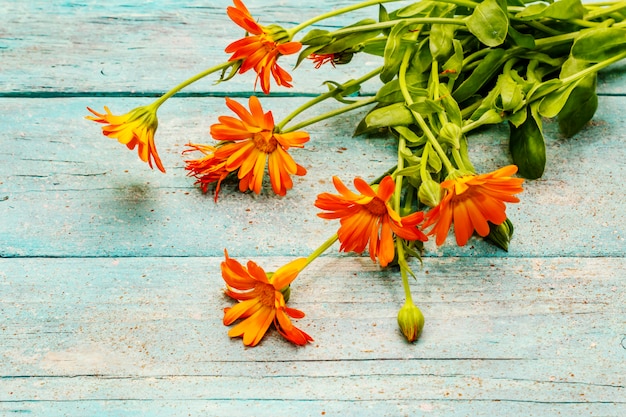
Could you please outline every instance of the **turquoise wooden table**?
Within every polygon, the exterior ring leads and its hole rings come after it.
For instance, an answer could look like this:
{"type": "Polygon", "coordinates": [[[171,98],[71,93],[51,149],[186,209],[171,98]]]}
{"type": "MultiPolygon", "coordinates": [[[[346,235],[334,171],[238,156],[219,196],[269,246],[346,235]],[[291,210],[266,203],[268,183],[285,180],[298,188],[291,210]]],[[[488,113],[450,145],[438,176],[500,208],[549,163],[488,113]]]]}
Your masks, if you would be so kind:
{"type": "MultiPolygon", "coordinates": [[[[549,165],[542,179],[526,182],[521,202],[507,211],[517,230],[507,253],[473,237],[465,247],[427,243],[424,264],[412,286],[414,298],[426,316],[426,327],[418,343],[408,344],[397,329],[396,314],[404,299],[398,270],[379,268],[366,256],[339,254],[335,248],[309,266],[294,283],[290,305],[307,312],[297,325],[314,338],[313,344],[296,348],[271,330],[256,348],[245,348],[239,339],[229,339],[221,311],[228,305],[219,268],[225,247],[238,260],[252,259],[269,270],[310,252],[335,232],[336,224],[318,218],[313,203],[318,192],[333,192],[330,176],[375,178],[394,164],[395,142],[385,137],[352,138],[352,129],[363,113],[350,114],[309,127],[311,142],[293,154],[309,170],[286,196],[239,194],[234,184],[225,184],[217,204],[187,177],[181,152],[186,142],[210,143],[209,127],[224,110],[224,96],[243,98],[252,93],[253,75],[247,74],[216,86],[208,78],[167,102],[159,111],[158,146],[167,174],[151,169],[116,141],[103,137],[94,123],[84,119],[87,106],[100,110],[106,105],[119,114],[146,103],[183,79],[225,60],[224,46],[241,35],[224,14],[228,1],[0,1],[0,415],[83,416],[275,416],[279,415],[626,416],[625,204],[626,186],[626,67],[622,63],[600,73],[599,108],[591,124],[571,140],[560,137],[556,122],[545,121],[549,165]]],[[[322,82],[330,78],[343,82],[377,63],[365,56],[335,70],[315,71],[309,63],[293,73],[295,89],[276,89],[261,101],[279,118],[323,88],[322,82]]],[[[352,3],[346,0],[308,2],[247,0],[246,4],[260,21],[288,26],[329,9],[352,3]]],[[[480,173],[508,164],[506,127],[498,125],[470,137],[472,158],[480,173]]],[[[377,8],[360,11],[359,16],[376,18],[377,8]]]]}

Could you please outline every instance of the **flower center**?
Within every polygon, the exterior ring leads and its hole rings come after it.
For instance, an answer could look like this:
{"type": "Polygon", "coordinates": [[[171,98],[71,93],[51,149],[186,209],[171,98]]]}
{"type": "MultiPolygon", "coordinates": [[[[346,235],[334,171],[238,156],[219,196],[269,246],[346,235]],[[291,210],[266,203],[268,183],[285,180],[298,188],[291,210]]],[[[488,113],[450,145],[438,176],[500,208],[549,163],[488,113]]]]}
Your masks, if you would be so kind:
{"type": "Polygon", "coordinates": [[[260,303],[267,307],[274,308],[275,306],[275,293],[276,291],[274,287],[270,284],[259,283],[256,288],[257,297],[260,303]]]}
{"type": "Polygon", "coordinates": [[[269,135],[269,136],[269,140],[266,136],[268,135],[263,133],[258,133],[253,136],[253,141],[257,149],[258,149],[262,152],[269,154],[275,151],[277,147],[278,143],[276,139],[275,139],[273,135],[269,135]]]}
{"type": "Polygon", "coordinates": [[[371,213],[376,216],[381,216],[386,214],[387,212],[387,208],[386,204],[383,200],[378,197],[374,197],[370,202],[364,205],[365,208],[371,213]]]}

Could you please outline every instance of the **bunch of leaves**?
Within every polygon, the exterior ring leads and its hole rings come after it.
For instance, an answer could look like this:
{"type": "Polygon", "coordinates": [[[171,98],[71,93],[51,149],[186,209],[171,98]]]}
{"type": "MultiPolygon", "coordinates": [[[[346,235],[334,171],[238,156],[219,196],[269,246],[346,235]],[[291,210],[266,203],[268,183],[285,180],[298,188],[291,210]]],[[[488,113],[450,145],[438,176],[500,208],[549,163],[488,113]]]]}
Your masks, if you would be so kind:
{"type": "MultiPolygon", "coordinates": [[[[383,60],[379,76],[383,83],[376,95],[376,105],[358,125],[355,134],[384,130],[391,132],[404,144],[399,150],[404,160],[402,169],[394,173],[407,179],[404,198],[423,206],[433,206],[437,201],[436,186],[455,171],[474,172],[468,153],[467,133],[484,125],[507,122],[510,131],[509,142],[510,157],[522,176],[529,179],[541,178],[546,164],[546,150],[542,118],[557,118],[560,130],[565,137],[575,136],[593,116],[598,104],[596,89],[598,71],[626,57],[626,5],[622,3],[605,3],[597,5],[583,5],[580,0],[563,0],[526,4],[521,0],[444,0],[416,2],[391,12],[380,4],[378,20],[368,19],[332,32],[318,29],[311,30],[300,40],[305,46],[300,56],[300,61],[312,53],[351,57],[358,52],[379,56],[383,60]]],[[[508,221],[504,226],[494,227],[491,240],[505,249],[514,226],[508,221]]]]}

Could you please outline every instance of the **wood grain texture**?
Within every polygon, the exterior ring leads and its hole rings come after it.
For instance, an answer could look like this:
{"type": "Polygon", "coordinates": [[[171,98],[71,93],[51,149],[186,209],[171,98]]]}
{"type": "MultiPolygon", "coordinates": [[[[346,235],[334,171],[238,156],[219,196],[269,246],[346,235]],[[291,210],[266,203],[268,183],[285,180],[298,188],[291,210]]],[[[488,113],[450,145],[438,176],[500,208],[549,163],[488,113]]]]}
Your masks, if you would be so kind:
{"type": "MultiPolygon", "coordinates": [[[[426,316],[425,332],[416,344],[406,344],[397,327],[396,314],[404,299],[398,270],[378,268],[368,257],[336,253],[337,246],[309,266],[294,283],[290,305],[307,313],[296,324],[314,337],[314,344],[297,349],[271,330],[257,348],[245,348],[239,339],[228,339],[221,309],[229,305],[219,270],[224,248],[241,262],[252,258],[268,271],[310,252],[336,231],[337,224],[319,219],[313,203],[318,192],[333,191],[331,175],[339,175],[347,184],[357,174],[371,181],[395,163],[395,141],[383,136],[353,138],[351,134],[364,110],[310,126],[311,141],[291,155],[309,170],[286,196],[240,194],[233,183],[225,185],[217,205],[185,176],[183,150],[187,142],[210,143],[209,128],[226,109],[223,97],[175,97],[160,109],[157,146],[168,173],[153,171],[116,141],[102,137],[98,125],[84,119],[87,106],[121,113],[150,102],[151,97],[205,68],[224,60],[223,47],[242,34],[224,15],[229,1],[12,1],[0,0],[0,375],[0,415],[69,416],[418,416],[626,416],[625,207],[626,179],[624,62],[600,73],[600,104],[594,120],[574,139],[560,137],[555,121],[544,121],[549,165],[542,180],[527,182],[519,204],[507,208],[517,230],[508,254],[474,238],[462,249],[451,241],[439,248],[429,241],[423,266],[413,261],[418,280],[411,282],[414,299],[426,316]]],[[[342,82],[380,64],[365,56],[333,71],[315,71],[306,63],[294,73],[296,89],[277,89],[262,101],[278,121],[331,78],[342,82]]],[[[289,26],[320,12],[354,3],[347,0],[309,2],[245,0],[259,22],[289,26]]],[[[480,131],[470,137],[471,158],[479,172],[509,164],[505,124],[480,131]]],[[[244,97],[252,91],[254,77],[248,74],[215,87],[209,78],[187,90],[191,95],[244,97]]],[[[377,17],[375,7],[359,12],[354,18],[377,17]]],[[[351,23],[337,18],[324,27],[334,28],[351,23]]],[[[320,113],[337,106],[329,102],[319,108],[320,113]]]]}
{"type": "MultiPolygon", "coordinates": [[[[0,116],[0,176],[0,256],[219,256],[226,245],[236,255],[273,254],[300,256],[309,253],[335,232],[336,223],[320,220],[313,203],[318,193],[334,191],[330,177],[337,174],[348,184],[356,175],[372,180],[395,165],[395,140],[383,137],[353,138],[350,133],[363,113],[347,115],[309,127],[311,141],[302,149],[291,150],[295,159],[309,170],[305,177],[296,177],[294,189],[284,198],[275,197],[267,187],[261,196],[239,194],[235,184],[225,186],[216,205],[211,194],[202,194],[185,173],[182,151],[187,142],[212,143],[207,131],[218,115],[227,113],[223,98],[174,99],[161,110],[157,144],[168,172],[164,175],[150,169],[122,145],[101,135],[99,125],[83,119],[86,105],[98,108],[107,105],[121,113],[142,103],[143,99],[0,99],[5,111],[0,116]]],[[[625,122],[615,110],[626,106],[624,97],[603,97],[593,123],[571,140],[559,136],[556,122],[546,122],[549,165],[542,180],[526,182],[521,204],[509,205],[508,213],[517,230],[508,255],[517,256],[623,256],[626,218],[623,202],[626,186],[620,179],[626,177],[625,122]]],[[[470,148],[476,169],[486,172],[508,164],[508,133],[505,124],[470,136],[470,148]]],[[[463,249],[451,243],[438,248],[429,243],[428,255],[502,256],[506,254],[475,238],[463,249]]],[[[279,118],[305,99],[264,99],[263,104],[279,118]]],[[[335,103],[327,103],[319,112],[336,107],[335,103]]]]}
{"type": "MultiPolygon", "coordinates": [[[[220,293],[219,258],[35,259],[1,259],[3,357],[0,366],[0,405],[5,410],[55,410],[77,415],[86,407],[140,410],[180,403],[182,408],[218,410],[231,406],[235,415],[246,415],[240,406],[256,403],[273,415],[303,407],[307,416],[317,409],[338,412],[352,406],[368,415],[395,415],[423,410],[455,415],[481,415],[500,406],[517,408],[537,404],[528,416],[559,410],[618,416],[625,408],[626,375],[623,291],[615,286],[626,267],[623,258],[428,258],[418,282],[413,282],[414,297],[427,316],[427,328],[415,346],[403,342],[394,322],[402,292],[397,271],[378,269],[369,260],[321,258],[302,274],[294,286],[291,303],[308,314],[297,324],[316,338],[312,347],[297,349],[270,332],[256,349],[243,349],[240,340],[229,340],[218,316],[212,313],[231,303],[220,293]],[[285,409],[275,407],[279,398],[293,403],[285,409]]],[[[289,258],[257,258],[268,270],[287,262],[289,258]]]]}
{"type": "MultiPolygon", "coordinates": [[[[224,10],[233,3],[227,0],[177,2],[172,0],[163,0],[137,3],[124,0],[107,1],[106,7],[99,1],[90,0],[78,2],[35,0],[16,2],[0,1],[0,10],[3,20],[0,30],[0,96],[33,96],[138,94],[143,95],[160,94],[195,74],[229,59],[223,48],[243,35],[243,31],[228,19],[224,10]]],[[[282,1],[248,0],[246,4],[255,18],[265,25],[274,23],[288,28],[326,11],[354,4],[350,0],[282,1]]],[[[296,89],[274,88],[273,94],[295,95],[326,91],[322,83],[329,79],[345,82],[381,65],[381,61],[374,56],[359,55],[348,65],[317,71],[306,61],[293,73],[296,89]]],[[[249,72],[226,83],[214,85],[215,76],[186,88],[186,93],[223,95],[235,91],[245,94],[253,92],[254,76],[249,72]]],[[[624,62],[602,72],[598,87],[600,94],[625,94],[624,62]]],[[[333,30],[366,18],[378,19],[378,7],[370,7],[353,13],[349,19],[332,18],[313,27],[333,30]]],[[[286,69],[295,66],[295,56],[280,58],[286,69]]],[[[378,82],[364,85],[364,92],[375,93],[378,82]]],[[[411,2],[402,1],[386,5],[390,11],[411,2]]]]}

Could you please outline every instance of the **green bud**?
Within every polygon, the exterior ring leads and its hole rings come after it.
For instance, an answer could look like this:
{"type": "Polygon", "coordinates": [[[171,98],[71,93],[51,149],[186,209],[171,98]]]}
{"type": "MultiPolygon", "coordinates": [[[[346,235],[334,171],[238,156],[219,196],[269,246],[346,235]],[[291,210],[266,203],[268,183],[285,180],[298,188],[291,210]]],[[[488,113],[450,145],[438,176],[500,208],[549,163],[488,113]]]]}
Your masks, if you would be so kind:
{"type": "Polygon", "coordinates": [[[496,246],[508,252],[508,246],[514,232],[514,227],[511,221],[507,218],[504,222],[499,225],[495,225],[489,222],[490,232],[486,239],[496,246]]]}
{"type": "Polygon", "coordinates": [[[429,178],[425,181],[422,182],[419,188],[418,195],[420,202],[431,208],[436,206],[440,203],[441,197],[441,188],[439,183],[429,178]]]}
{"type": "Polygon", "coordinates": [[[438,139],[440,143],[445,143],[456,149],[460,149],[460,141],[462,136],[462,132],[461,127],[453,123],[448,122],[444,124],[439,133],[439,137],[438,139]]]}
{"type": "Polygon", "coordinates": [[[420,310],[411,301],[407,301],[399,311],[398,316],[398,324],[401,330],[408,342],[413,342],[417,340],[421,333],[424,326],[424,317],[420,310]]]}

